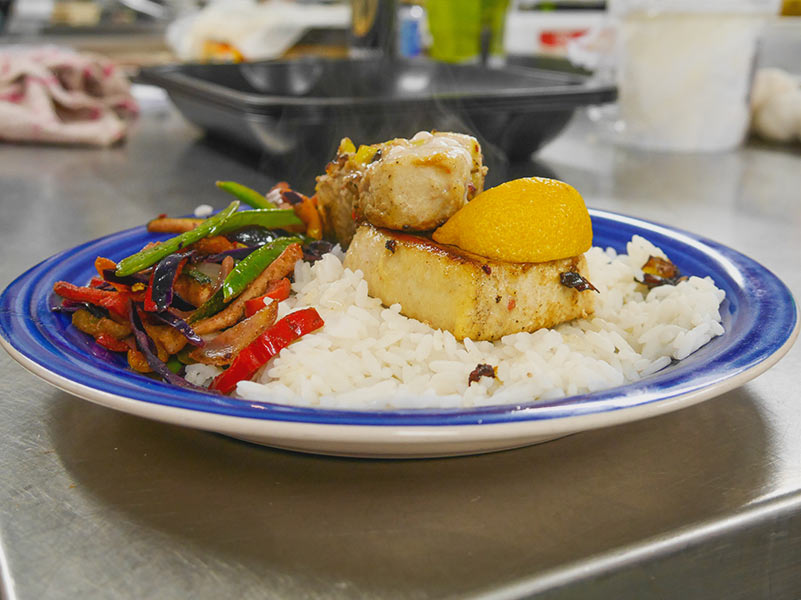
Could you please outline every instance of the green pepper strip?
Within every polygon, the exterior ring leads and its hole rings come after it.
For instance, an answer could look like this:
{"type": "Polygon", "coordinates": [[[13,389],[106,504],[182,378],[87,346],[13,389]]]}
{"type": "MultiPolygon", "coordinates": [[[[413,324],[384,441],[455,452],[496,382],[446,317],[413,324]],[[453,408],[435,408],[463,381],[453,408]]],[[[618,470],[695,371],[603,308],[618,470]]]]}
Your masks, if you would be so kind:
{"type": "Polygon", "coordinates": [[[294,237],[281,238],[263,246],[249,255],[235,266],[225,279],[222,286],[188,318],[187,322],[191,324],[220,312],[228,303],[241,293],[255,279],[292,243],[300,243],[301,239],[294,237]]]}
{"type": "Polygon", "coordinates": [[[246,204],[257,209],[276,208],[276,205],[268,200],[265,196],[254,190],[241,184],[231,181],[216,181],[217,187],[229,193],[246,204]]]}
{"type": "Polygon", "coordinates": [[[210,297],[187,318],[186,322],[191,325],[203,319],[211,316],[221,311],[226,306],[226,302],[223,299],[223,294],[222,289],[219,289],[210,297]]]}
{"type": "Polygon", "coordinates": [[[218,234],[223,223],[236,212],[239,206],[239,201],[233,201],[228,207],[199,224],[196,228],[164,241],[148,249],[139,252],[120,261],[115,272],[116,276],[123,277],[138,272],[155,264],[165,257],[203,238],[213,236],[218,234]]]}
{"type": "Polygon", "coordinates": [[[268,209],[247,210],[234,213],[221,227],[216,233],[222,235],[249,226],[259,226],[270,229],[302,224],[302,221],[297,217],[292,209],[281,209],[272,208],[268,209]]]}
{"type": "Polygon", "coordinates": [[[280,238],[252,252],[234,267],[224,281],[222,286],[223,298],[226,303],[236,297],[258,276],[292,243],[302,243],[299,238],[289,237],[291,238],[280,238]]]}

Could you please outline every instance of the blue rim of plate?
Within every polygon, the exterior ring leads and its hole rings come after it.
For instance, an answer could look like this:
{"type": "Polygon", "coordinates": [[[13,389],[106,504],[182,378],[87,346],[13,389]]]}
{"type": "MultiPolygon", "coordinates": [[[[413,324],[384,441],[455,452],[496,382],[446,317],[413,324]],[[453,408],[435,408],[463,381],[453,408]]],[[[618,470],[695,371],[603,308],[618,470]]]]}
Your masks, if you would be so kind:
{"type": "Polygon", "coordinates": [[[483,425],[567,418],[609,412],[674,399],[715,387],[748,371],[785,349],[797,332],[797,308],[791,292],[771,271],[735,250],[693,234],[632,217],[591,209],[595,245],[625,252],[626,243],[635,235],[643,236],[667,253],[685,275],[710,276],[727,295],[721,307],[722,322],[726,331],[693,354],[640,381],[609,389],[550,401],[529,402],[462,409],[417,409],[374,411],[323,409],[254,402],[175,387],[128,370],[122,357],[100,348],[90,337],[72,328],[68,316],[50,310],[59,300],[52,292],[54,282],[62,280],[78,284],[87,282],[94,273],[93,262],[98,255],[118,260],[140,249],[148,241],[159,238],[139,227],[106,236],[60,253],[36,265],[13,281],[0,296],[0,337],[22,357],[54,375],[93,390],[136,401],[232,417],[317,424],[373,426],[426,426],[483,425]]]}

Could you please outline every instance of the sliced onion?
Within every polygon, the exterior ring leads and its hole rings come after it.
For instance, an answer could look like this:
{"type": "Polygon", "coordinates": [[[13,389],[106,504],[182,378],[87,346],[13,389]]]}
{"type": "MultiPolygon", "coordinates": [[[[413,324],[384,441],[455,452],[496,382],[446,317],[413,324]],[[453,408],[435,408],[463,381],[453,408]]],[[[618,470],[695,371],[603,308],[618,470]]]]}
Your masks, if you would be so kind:
{"type": "Polygon", "coordinates": [[[273,302],[263,309],[259,310],[250,317],[241,321],[210,340],[201,348],[192,351],[189,356],[199,362],[221,366],[229,364],[240,351],[247,346],[269,327],[274,324],[277,314],[278,302],[273,302]]]}

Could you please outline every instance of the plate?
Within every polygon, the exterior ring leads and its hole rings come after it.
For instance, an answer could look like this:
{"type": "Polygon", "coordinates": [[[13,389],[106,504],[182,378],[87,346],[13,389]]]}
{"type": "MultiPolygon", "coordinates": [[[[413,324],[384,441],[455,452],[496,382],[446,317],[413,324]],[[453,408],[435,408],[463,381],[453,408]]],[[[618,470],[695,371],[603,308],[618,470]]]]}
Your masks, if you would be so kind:
{"type": "Polygon", "coordinates": [[[773,273],[743,254],[697,235],[611,212],[591,210],[595,245],[622,250],[635,233],[662,248],[685,275],[711,276],[727,294],[721,309],[725,332],[689,357],[635,383],[602,391],[549,401],[465,409],[424,409],[389,411],[363,411],[319,409],[246,401],[174,387],[128,370],[122,357],[103,350],[88,336],[72,328],[68,317],[50,310],[59,301],[52,292],[54,281],[86,282],[94,274],[93,261],[99,254],[116,260],[135,252],[154,237],[141,226],[92,241],[51,257],[21,275],[0,295],[0,341],[11,356],[33,373],[58,388],[82,398],[124,412],[164,422],[216,432],[252,442],[292,450],[324,454],[382,458],[450,456],[503,450],[542,442],[570,434],[651,417],[686,407],[740,386],[768,369],[787,352],[799,333],[797,307],[790,291],[773,273]]]}

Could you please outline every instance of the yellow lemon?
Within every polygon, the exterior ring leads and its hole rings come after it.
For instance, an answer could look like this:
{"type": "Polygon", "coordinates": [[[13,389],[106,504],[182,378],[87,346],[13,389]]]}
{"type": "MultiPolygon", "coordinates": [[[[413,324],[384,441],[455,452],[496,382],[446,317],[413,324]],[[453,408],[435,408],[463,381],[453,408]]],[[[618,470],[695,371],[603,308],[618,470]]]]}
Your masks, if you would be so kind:
{"type": "Polygon", "coordinates": [[[578,255],[588,250],[592,243],[592,229],[590,217],[582,197],[572,186],[557,180],[535,177],[514,180],[484,191],[457,212],[432,235],[438,243],[453,245],[481,256],[508,262],[544,262],[578,255]]]}

